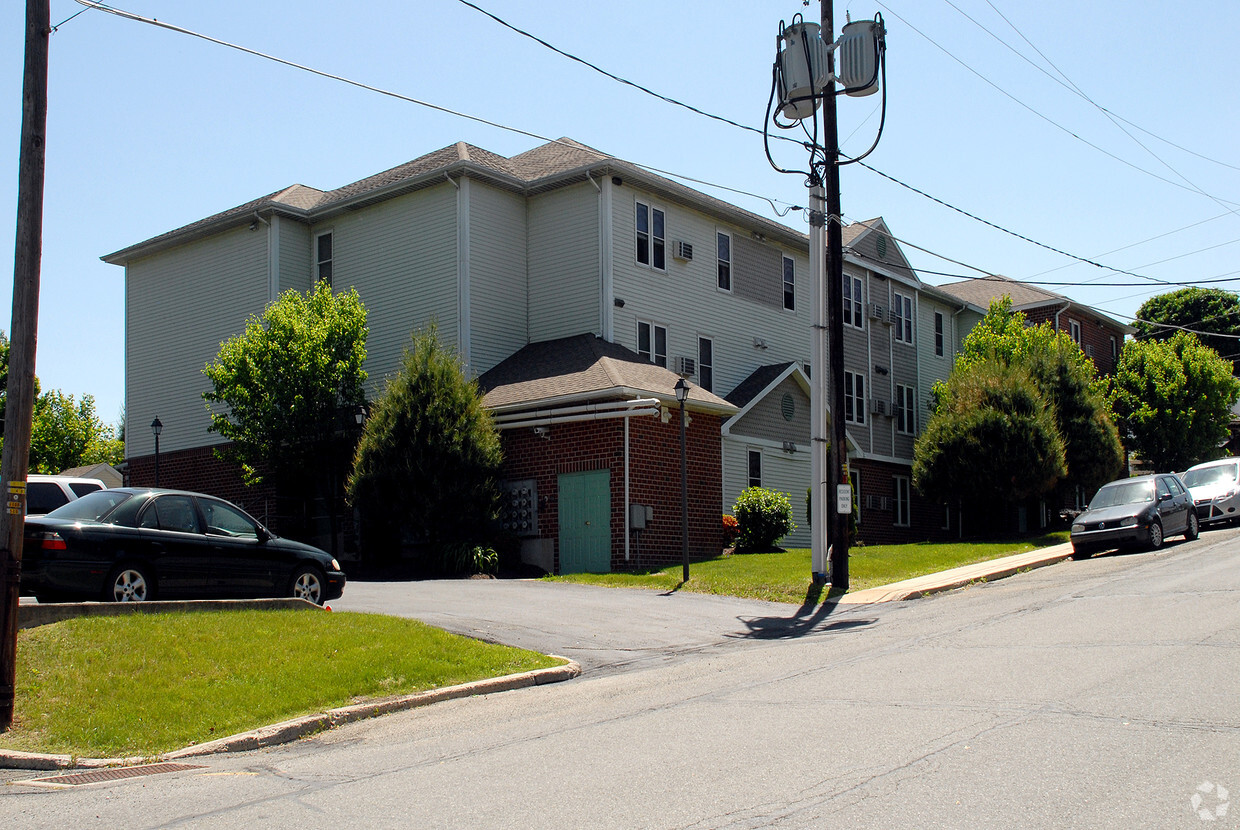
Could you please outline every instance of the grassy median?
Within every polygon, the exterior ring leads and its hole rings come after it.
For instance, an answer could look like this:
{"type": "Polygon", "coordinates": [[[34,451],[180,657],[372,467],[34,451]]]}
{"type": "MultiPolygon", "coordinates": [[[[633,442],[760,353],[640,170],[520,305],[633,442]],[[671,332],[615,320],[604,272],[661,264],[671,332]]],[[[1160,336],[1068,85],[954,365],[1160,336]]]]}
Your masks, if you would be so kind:
{"type": "MultiPolygon", "coordinates": [[[[792,549],[784,551],[734,554],[691,564],[689,582],[682,583],[682,565],[642,573],[574,574],[546,579],[593,585],[691,591],[791,603],[802,603],[815,595],[810,590],[811,555],[808,549],[792,549]]],[[[1062,532],[1033,538],[992,542],[960,543],[924,543],[855,547],[850,550],[849,565],[850,591],[859,591],[953,568],[1024,552],[1068,541],[1068,533],[1062,532]]],[[[831,596],[840,596],[843,592],[832,590],[831,596]]]]}
{"type": "Polygon", "coordinates": [[[146,614],[75,619],[19,632],[15,721],[13,729],[0,735],[0,748],[61,753],[90,757],[148,756],[371,698],[410,693],[562,664],[560,659],[454,635],[413,620],[369,614],[307,611],[230,611],[210,613],[146,614]]]}

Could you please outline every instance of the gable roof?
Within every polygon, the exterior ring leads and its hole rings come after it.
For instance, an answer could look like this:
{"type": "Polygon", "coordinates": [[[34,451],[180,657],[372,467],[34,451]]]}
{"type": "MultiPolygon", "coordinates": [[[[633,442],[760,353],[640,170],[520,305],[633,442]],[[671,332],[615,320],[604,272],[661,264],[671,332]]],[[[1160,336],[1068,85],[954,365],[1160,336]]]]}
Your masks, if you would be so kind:
{"type": "Polygon", "coordinates": [[[998,275],[974,278],[938,286],[939,290],[983,309],[988,309],[992,302],[1005,296],[1010,297],[1013,310],[1021,311],[1053,305],[1063,305],[1065,310],[1073,309],[1089,313],[1109,323],[1127,334],[1135,333],[1135,328],[1117,320],[1094,308],[1076,302],[1066,296],[1032,285],[998,275]]]}
{"type": "MultiPolygon", "coordinates": [[[[478,378],[478,383],[484,393],[483,404],[493,411],[607,398],[655,397],[676,405],[674,388],[679,376],[667,369],[656,365],[626,348],[591,334],[529,344],[478,378]]],[[[729,415],[736,411],[735,406],[698,386],[691,384],[687,405],[690,409],[729,415]]]]}

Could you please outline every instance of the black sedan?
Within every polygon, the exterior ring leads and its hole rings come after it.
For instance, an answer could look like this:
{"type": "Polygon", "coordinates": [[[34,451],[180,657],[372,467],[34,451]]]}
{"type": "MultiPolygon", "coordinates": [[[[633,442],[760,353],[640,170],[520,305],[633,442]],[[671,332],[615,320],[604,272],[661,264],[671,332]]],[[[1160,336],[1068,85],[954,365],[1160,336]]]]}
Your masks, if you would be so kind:
{"type": "Polygon", "coordinates": [[[1188,540],[1196,539],[1199,533],[1199,523],[1190,494],[1180,478],[1172,473],[1141,476],[1115,481],[1103,486],[1092,499],[1087,510],[1074,520],[1070,534],[1074,558],[1084,558],[1098,551],[1129,545],[1139,545],[1158,550],[1166,537],[1181,534],[1188,540]]]}
{"type": "Polygon", "coordinates": [[[131,602],[161,599],[217,597],[300,597],[319,604],[341,596],[346,579],[337,561],[319,548],[275,536],[241,509],[225,500],[185,491],[125,488],[96,491],[42,516],[26,519],[20,592],[34,595],[41,603],[78,599],[131,602]]]}

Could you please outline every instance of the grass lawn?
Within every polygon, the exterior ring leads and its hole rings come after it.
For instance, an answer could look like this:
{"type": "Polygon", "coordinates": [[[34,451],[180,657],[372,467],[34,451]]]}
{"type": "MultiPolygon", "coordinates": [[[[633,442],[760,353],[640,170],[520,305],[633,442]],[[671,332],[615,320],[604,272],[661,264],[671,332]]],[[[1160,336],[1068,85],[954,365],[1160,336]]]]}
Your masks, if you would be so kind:
{"type": "Polygon", "coordinates": [[[61,753],[90,757],[148,756],[367,699],[402,694],[562,664],[562,660],[454,635],[413,620],[368,614],[246,610],[210,613],[146,614],[75,619],[19,632],[15,726],[0,736],[0,748],[61,753]]]}
{"type": "MultiPolygon", "coordinates": [[[[545,579],[593,585],[692,591],[783,602],[803,603],[816,598],[818,594],[811,589],[811,552],[807,549],[793,549],[780,552],[737,554],[691,563],[689,583],[681,583],[682,566],[678,564],[658,571],[634,574],[573,574],[545,579]]],[[[889,584],[907,579],[1068,541],[1067,531],[1029,539],[971,543],[924,543],[857,547],[850,550],[849,564],[850,590],[855,591],[889,584]]],[[[832,591],[830,595],[837,596],[843,592],[832,591]]]]}

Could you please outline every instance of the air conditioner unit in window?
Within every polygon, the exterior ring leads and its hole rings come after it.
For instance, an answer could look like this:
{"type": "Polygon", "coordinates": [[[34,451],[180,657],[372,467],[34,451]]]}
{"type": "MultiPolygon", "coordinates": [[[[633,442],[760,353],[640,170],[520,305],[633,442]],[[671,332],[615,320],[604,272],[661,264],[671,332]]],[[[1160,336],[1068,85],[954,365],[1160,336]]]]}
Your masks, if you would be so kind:
{"type": "Polygon", "coordinates": [[[870,305],[869,310],[869,315],[872,320],[881,320],[885,321],[886,317],[886,309],[880,304],[875,303],[870,305]]]}
{"type": "Polygon", "coordinates": [[[674,363],[676,373],[686,377],[691,376],[696,374],[696,362],[694,358],[688,357],[676,357],[674,363]]]}
{"type": "Polygon", "coordinates": [[[888,310],[888,319],[886,322],[893,324],[897,324],[901,323],[902,319],[900,311],[894,308],[888,310]]]}
{"type": "Polygon", "coordinates": [[[674,259],[685,261],[691,261],[693,258],[693,247],[691,243],[680,241],[673,241],[672,254],[674,259]]]}
{"type": "Polygon", "coordinates": [[[885,400],[877,398],[872,398],[870,401],[870,413],[877,415],[887,415],[887,403],[885,400]]]}
{"type": "Polygon", "coordinates": [[[1094,347],[1091,345],[1086,345],[1085,349],[1087,357],[1092,358],[1094,357],[1094,347]]]}

